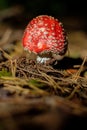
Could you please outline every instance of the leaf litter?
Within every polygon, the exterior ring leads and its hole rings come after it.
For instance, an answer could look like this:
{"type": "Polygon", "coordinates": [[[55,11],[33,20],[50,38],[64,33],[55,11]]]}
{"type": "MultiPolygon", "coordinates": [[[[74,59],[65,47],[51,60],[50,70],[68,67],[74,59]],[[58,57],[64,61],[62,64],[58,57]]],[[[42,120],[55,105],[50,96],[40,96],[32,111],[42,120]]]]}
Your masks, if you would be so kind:
{"type": "Polygon", "coordinates": [[[84,77],[84,74],[82,77],[81,74],[85,67],[86,69],[85,61],[86,63],[86,59],[85,57],[81,65],[80,64],[78,69],[75,68],[71,69],[59,69],[61,68],[56,69],[54,66],[45,64],[37,63],[35,61],[27,59],[27,57],[26,56],[22,56],[17,58],[10,58],[12,57],[0,48],[0,50],[2,54],[6,59],[6,60],[1,62],[0,65],[0,88],[2,91],[0,92],[0,97],[2,99],[9,97],[11,98],[14,97],[20,97],[20,96],[26,99],[26,98],[30,98],[34,97],[34,98],[38,97],[51,96],[56,96],[61,97],[65,100],[67,101],[68,100],[79,105],[82,109],[83,110],[87,108],[87,78],[84,77]],[[1,94],[2,93],[3,91],[3,94],[1,94]],[[75,69],[75,73],[74,71],[75,69]]]}

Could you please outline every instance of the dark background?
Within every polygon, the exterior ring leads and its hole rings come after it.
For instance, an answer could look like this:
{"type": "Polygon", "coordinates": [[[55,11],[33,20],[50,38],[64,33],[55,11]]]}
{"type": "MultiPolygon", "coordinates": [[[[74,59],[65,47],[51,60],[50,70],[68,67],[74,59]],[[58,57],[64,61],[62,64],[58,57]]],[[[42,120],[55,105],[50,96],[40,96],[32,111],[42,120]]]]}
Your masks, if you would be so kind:
{"type": "MultiPolygon", "coordinates": [[[[58,19],[65,24],[65,28],[68,29],[68,28],[71,29],[79,29],[83,30],[87,32],[87,6],[86,1],[82,0],[79,1],[75,0],[0,0],[0,10],[9,9],[11,7],[15,6],[19,6],[23,7],[23,10],[21,14],[15,16],[17,16],[17,17],[12,19],[12,17],[11,16],[12,24],[15,25],[16,23],[17,27],[23,27],[23,30],[29,21],[30,20],[35,17],[39,15],[46,15],[44,14],[53,16],[58,19]]],[[[16,11],[16,8],[15,9],[16,11]]]]}
{"type": "Polygon", "coordinates": [[[66,1],[60,0],[13,0],[15,1],[11,0],[0,0],[0,9],[2,9],[15,5],[21,5],[26,9],[24,10],[28,12],[26,13],[31,13],[32,15],[45,14],[55,15],[56,17],[56,15],[65,16],[72,16],[70,15],[79,16],[84,16],[86,17],[87,10],[87,6],[86,2],[81,0],[82,1],[72,0],[64,0],[66,1]]]}

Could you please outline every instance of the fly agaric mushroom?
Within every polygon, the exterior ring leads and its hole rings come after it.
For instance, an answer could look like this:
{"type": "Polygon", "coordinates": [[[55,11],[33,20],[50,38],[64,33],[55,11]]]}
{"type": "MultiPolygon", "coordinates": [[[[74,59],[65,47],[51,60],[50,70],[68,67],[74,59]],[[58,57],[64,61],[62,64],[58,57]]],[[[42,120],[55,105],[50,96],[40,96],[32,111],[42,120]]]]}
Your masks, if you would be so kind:
{"type": "Polygon", "coordinates": [[[46,15],[42,15],[38,16],[32,20],[30,21],[25,30],[23,36],[23,41],[22,43],[25,51],[26,50],[30,53],[28,54],[32,54],[32,53],[36,55],[36,60],[40,62],[46,63],[47,61],[52,59],[59,60],[63,58],[67,50],[68,45],[67,38],[67,37],[64,30],[63,26],[61,22],[59,22],[59,20],[54,18],[54,17],[46,15]]]}

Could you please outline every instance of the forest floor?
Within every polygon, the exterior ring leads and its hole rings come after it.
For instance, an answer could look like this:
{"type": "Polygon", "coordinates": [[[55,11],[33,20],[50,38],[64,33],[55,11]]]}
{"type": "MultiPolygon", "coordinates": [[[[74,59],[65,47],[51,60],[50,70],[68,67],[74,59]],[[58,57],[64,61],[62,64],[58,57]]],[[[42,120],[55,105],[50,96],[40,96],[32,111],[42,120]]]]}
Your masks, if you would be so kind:
{"type": "Polygon", "coordinates": [[[22,18],[19,14],[18,16],[2,17],[0,24],[0,129],[3,130],[7,129],[12,130],[29,129],[56,130],[60,130],[71,129],[71,126],[74,130],[76,127],[74,126],[80,126],[80,129],[84,129],[86,125],[87,113],[87,56],[87,38],[85,24],[80,18],[75,18],[71,17],[62,19],[62,21],[65,25],[68,37],[69,44],[68,51],[65,57],[55,65],[46,65],[38,63],[32,60],[27,59],[26,56],[23,56],[22,37],[25,26],[27,22],[23,24],[21,18],[22,18]]]}

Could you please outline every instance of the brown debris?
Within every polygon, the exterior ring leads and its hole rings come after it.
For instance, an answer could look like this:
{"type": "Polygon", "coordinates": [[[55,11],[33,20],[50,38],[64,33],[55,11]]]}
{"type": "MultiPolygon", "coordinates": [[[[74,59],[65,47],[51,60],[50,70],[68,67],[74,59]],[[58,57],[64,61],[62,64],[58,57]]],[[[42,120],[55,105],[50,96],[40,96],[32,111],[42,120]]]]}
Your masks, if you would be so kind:
{"type": "MultiPolygon", "coordinates": [[[[11,76],[1,76],[0,79],[1,92],[0,97],[2,99],[4,99],[4,97],[9,97],[10,95],[10,98],[17,97],[29,98],[33,98],[47,96],[56,96],[64,98],[67,100],[69,100],[75,103],[75,102],[82,107],[82,109],[86,108],[87,106],[87,101],[86,103],[87,97],[87,86],[86,88],[87,83],[87,79],[80,75],[84,68],[85,59],[83,62],[81,65],[81,66],[76,73],[70,73],[70,68],[69,71],[65,70],[56,69],[52,66],[39,63],[36,63],[35,61],[27,59],[24,55],[24,58],[23,56],[15,59],[13,59],[5,52],[1,49],[1,50],[3,54],[7,59],[5,62],[1,62],[0,65],[0,71],[4,70],[11,73],[11,76]]],[[[74,67],[73,70],[74,72],[74,67]]]]}

